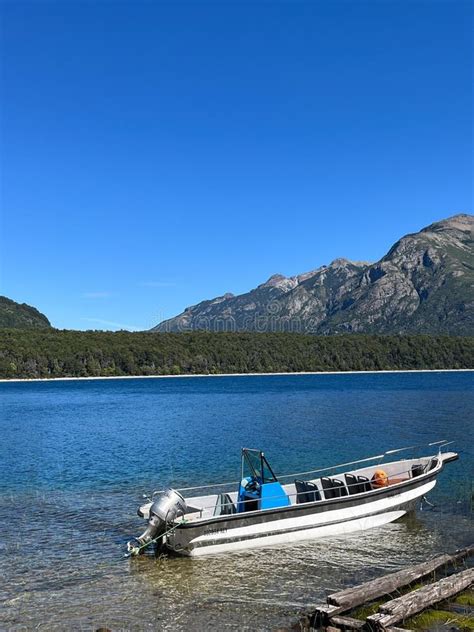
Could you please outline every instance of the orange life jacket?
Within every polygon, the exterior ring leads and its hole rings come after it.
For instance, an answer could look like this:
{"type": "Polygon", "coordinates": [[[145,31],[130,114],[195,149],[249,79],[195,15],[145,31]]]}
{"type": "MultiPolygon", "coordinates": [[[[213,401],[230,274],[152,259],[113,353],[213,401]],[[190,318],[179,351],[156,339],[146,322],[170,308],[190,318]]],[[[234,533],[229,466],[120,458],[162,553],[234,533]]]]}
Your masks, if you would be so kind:
{"type": "Polygon", "coordinates": [[[374,488],[378,488],[388,486],[388,477],[385,471],[380,469],[377,469],[374,474],[372,478],[372,485],[374,488]]]}

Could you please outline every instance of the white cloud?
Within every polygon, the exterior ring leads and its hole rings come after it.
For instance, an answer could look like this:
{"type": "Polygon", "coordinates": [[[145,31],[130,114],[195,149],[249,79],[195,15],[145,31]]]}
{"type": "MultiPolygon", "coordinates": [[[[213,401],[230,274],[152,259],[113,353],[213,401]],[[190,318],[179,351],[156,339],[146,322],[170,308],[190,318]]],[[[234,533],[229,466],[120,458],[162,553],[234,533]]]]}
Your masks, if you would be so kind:
{"type": "Polygon", "coordinates": [[[111,328],[109,327],[120,329],[124,329],[132,331],[142,331],[146,328],[127,324],[119,323],[98,318],[94,318],[82,317],[81,320],[102,325],[106,327],[111,328]]]}

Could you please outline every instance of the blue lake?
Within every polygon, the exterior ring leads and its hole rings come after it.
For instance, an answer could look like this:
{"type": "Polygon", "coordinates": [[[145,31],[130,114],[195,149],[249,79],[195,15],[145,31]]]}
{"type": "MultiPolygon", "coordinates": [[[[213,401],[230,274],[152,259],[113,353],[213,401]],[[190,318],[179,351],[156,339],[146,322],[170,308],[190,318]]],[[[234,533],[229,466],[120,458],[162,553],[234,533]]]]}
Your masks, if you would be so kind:
{"type": "Polygon", "coordinates": [[[113,630],[210,629],[266,630],[291,622],[335,588],[469,543],[472,538],[472,479],[474,460],[474,374],[467,372],[425,373],[267,376],[0,383],[1,410],[0,475],[0,522],[3,530],[0,545],[0,628],[18,626],[49,629],[95,629],[104,624],[113,630]],[[426,443],[440,439],[450,439],[461,460],[447,466],[430,498],[436,508],[421,511],[389,526],[348,537],[196,560],[144,556],[135,560],[123,559],[125,541],[144,527],[135,514],[142,494],[167,485],[178,487],[240,478],[240,447],[263,448],[276,474],[307,470],[377,454],[393,448],[426,443]]]}

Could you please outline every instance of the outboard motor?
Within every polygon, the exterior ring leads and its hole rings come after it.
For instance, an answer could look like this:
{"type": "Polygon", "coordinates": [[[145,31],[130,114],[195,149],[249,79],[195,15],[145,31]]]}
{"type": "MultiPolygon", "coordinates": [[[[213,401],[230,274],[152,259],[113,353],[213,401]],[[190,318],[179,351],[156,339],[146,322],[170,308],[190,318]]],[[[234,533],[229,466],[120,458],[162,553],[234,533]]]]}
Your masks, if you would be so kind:
{"type": "Polygon", "coordinates": [[[181,494],[175,490],[171,489],[166,489],[153,503],[150,508],[148,526],[142,535],[135,539],[128,542],[127,545],[128,552],[132,555],[136,555],[140,553],[146,545],[156,540],[159,536],[165,532],[169,523],[173,522],[176,518],[185,514],[187,508],[185,500],[181,494]]]}

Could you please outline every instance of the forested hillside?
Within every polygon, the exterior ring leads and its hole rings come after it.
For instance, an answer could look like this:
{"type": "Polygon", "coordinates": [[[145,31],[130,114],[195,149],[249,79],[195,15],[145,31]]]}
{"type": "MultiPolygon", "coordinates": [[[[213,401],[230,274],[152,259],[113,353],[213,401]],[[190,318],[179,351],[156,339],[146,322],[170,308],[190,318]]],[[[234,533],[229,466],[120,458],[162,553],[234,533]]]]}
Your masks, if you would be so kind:
{"type": "Polygon", "coordinates": [[[20,328],[24,329],[35,328],[47,328],[51,327],[49,320],[46,316],[33,307],[24,303],[18,303],[4,296],[0,296],[0,328],[20,328]]]}
{"type": "Polygon", "coordinates": [[[90,332],[47,330],[0,330],[0,378],[37,378],[102,376],[269,372],[330,371],[401,369],[445,369],[474,368],[474,337],[349,335],[321,336],[299,334],[219,333],[202,332],[157,334],[120,332],[90,332]]]}

